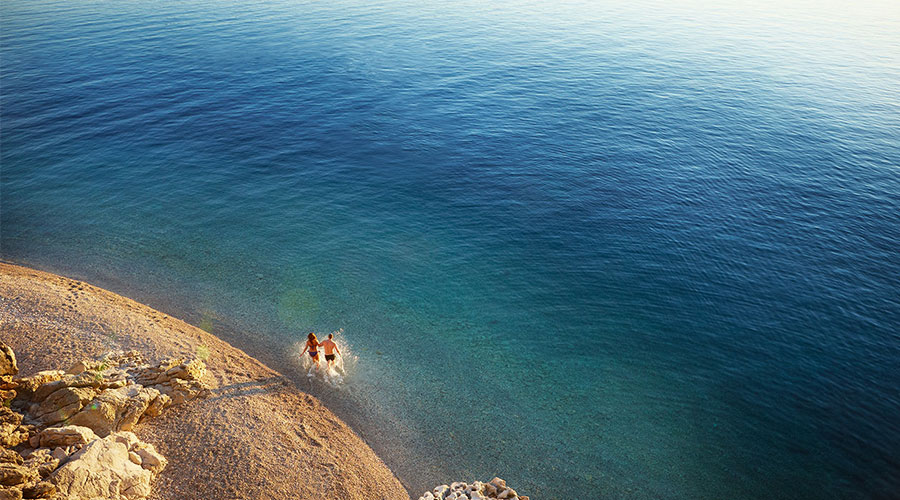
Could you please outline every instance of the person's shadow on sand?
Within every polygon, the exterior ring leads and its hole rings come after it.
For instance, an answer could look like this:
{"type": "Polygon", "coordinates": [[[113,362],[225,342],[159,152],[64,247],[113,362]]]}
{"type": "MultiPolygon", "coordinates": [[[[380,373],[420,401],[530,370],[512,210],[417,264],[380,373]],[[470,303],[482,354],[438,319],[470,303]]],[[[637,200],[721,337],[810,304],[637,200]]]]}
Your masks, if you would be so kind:
{"type": "Polygon", "coordinates": [[[274,376],[268,378],[232,384],[215,389],[211,391],[213,396],[207,399],[211,401],[264,394],[282,391],[288,382],[283,377],[274,376]]]}

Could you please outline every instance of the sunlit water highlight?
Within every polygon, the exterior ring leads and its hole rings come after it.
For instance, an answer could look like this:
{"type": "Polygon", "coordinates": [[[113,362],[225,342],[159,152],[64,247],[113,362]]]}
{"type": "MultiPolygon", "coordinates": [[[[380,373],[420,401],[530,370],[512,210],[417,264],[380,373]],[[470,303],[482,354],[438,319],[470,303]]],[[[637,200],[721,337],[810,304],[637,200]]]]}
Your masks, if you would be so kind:
{"type": "Polygon", "coordinates": [[[534,498],[893,498],[900,489],[900,256],[900,24],[896,2],[383,2],[34,1],[0,2],[0,257],[89,280],[207,328],[288,374],[350,422],[415,493],[447,480],[503,477],[534,498]],[[355,361],[337,387],[307,376],[295,346],[309,333],[338,330],[355,361]]]}

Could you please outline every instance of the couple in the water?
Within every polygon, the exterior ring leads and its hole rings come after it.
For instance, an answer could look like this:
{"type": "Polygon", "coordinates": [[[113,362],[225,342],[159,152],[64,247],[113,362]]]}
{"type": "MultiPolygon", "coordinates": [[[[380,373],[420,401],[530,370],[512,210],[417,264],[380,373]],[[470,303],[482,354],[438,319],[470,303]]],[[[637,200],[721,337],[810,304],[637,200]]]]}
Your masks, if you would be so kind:
{"type": "Polygon", "coordinates": [[[324,350],[325,358],[329,368],[333,367],[337,355],[340,355],[340,351],[333,339],[334,334],[328,334],[328,339],[320,343],[315,334],[311,331],[308,335],[308,339],[301,354],[308,353],[315,363],[317,370],[319,367],[319,349],[324,350]]]}

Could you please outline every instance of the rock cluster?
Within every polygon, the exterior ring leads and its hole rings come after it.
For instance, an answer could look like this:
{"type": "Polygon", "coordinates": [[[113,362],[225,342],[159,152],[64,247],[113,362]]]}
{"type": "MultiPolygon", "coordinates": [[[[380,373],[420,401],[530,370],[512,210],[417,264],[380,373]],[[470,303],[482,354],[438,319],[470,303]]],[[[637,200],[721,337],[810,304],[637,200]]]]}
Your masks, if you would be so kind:
{"type": "Polygon", "coordinates": [[[431,491],[424,493],[418,500],[474,500],[497,499],[510,499],[529,500],[529,496],[519,496],[515,490],[507,486],[505,480],[495,476],[491,481],[487,482],[476,481],[472,483],[458,482],[454,482],[449,485],[444,484],[436,487],[431,491]]]}
{"type": "Polygon", "coordinates": [[[168,463],[150,444],[142,442],[130,431],[141,418],[159,415],[167,407],[207,395],[209,391],[202,381],[206,368],[201,360],[171,359],[150,366],[135,352],[115,352],[95,361],[81,361],[67,370],[47,370],[28,377],[13,377],[18,373],[14,352],[0,341],[0,494],[0,500],[50,498],[57,500],[103,499],[126,500],[144,499],[150,492],[150,483],[168,463]]]}

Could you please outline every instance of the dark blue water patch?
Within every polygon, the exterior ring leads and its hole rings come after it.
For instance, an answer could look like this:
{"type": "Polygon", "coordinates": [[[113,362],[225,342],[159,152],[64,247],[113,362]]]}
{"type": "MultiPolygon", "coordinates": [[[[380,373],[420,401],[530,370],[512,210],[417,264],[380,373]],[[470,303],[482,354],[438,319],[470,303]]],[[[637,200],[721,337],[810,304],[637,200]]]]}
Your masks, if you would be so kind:
{"type": "Polygon", "coordinates": [[[897,106],[897,20],[868,4],[843,17],[802,10],[633,5],[582,6],[521,3],[482,5],[293,2],[110,4],[41,2],[3,5],[0,35],[0,257],[100,283],[196,323],[215,325],[216,333],[292,374],[290,346],[304,331],[346,328],[344,341],[359,361],[344,393],[309,387],[358,429],[416,494],[450,478],[503,476],[535,497],[688,498],[888,498],[896,488],[898,344],[900,207],[900,110],[897,106]]]}

